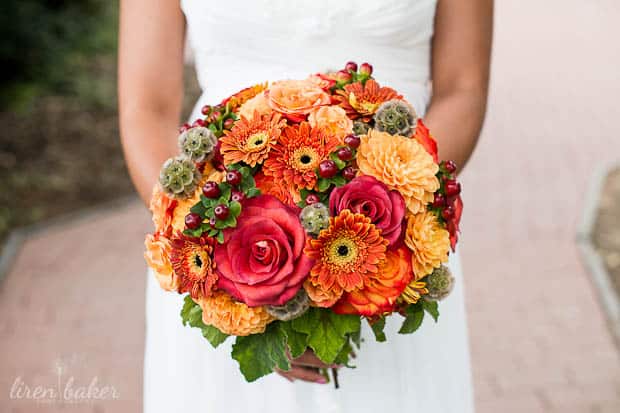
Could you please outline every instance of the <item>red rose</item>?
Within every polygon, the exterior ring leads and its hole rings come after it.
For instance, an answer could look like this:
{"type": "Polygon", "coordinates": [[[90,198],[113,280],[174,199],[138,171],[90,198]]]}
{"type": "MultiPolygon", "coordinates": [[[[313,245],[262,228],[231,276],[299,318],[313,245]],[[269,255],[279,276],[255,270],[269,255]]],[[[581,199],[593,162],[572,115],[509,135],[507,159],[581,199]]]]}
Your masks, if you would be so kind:
{"type": "Polygon", "coordinates": [[[296,294],[314,263],[302,253],[306,240],[306,234],[296,213],[273,196],[262,195],[245,201],[236,228],[224,230],[225,242],[216,246],[214,254],[218,276],[218,287],[249,306],[270,305],[282,305],[296,294]]]}
{"type": "Polygon", "coordinates": [[[354,179],[344,186],[336,188],[331,192],[329,203],[331,214],[335,216],[345,209],[368,216],[376,227],[382,230],[381,234],[393,247],[402,235],[403,221],[406,207],[403,197],[399,192],[390,189],[384,184],[373,177],[363,175],[354,179]]]}

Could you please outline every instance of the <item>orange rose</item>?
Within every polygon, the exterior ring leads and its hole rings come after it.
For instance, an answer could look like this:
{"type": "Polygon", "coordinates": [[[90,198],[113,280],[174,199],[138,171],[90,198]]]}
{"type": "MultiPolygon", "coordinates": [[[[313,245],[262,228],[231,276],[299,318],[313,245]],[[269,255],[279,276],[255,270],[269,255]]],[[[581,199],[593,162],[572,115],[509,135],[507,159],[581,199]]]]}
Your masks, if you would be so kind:
{"type": "Polygon", "coordinates": [[[309,112],[313,109],[319,106],[329,105],[331,102],[330,96],[314,83],[308,80],[285,80],[274,83],[268,91],[268,102],[271,108],[281,113],[291,120],[296,121],[304,120],[309,112]]]}
{"type": "Polygon", "coordinates": [[[161,288],[167,291],[176,291],[179,286],[179,282],[178,278],[174,273],[169,257],[170,251],[170,243],[168,239],[162,235],[158,233],[153,235],[148,234],[145,239],[145,246],[146,250],[144,254],[145,259],[148,265],[153,271],[159,283],[161,288]]]}
{"type": "Polygon", "coordinates": [[[308,120],[312,128],[318,127],[323,129],[329,133],[342,139],[347,135],[352,133],[353,123],[351,119],[347,115],[345,110],[338,106],[322,106],[312,110],[309,115],[308,120]]]}
{"type": "Polygon", "coordinates": [[[166,234],[170,233],[175,208],[179,201],[170,198],[165,195],[157,183],[154,188],[149,207],[152,214],[152,218],[156,232],[160,232],[166,234]]]}
{"type": "Polygon", "coordinates": [[[239,110],[239,115],[244,117],[250,119],[254,116],[254,112],[257,111],[261,115],[268,114],[272,110],[269,105],[268,100],[265,93],[260,93],[254,97],[250,99],[241,106],[239,110]]]}

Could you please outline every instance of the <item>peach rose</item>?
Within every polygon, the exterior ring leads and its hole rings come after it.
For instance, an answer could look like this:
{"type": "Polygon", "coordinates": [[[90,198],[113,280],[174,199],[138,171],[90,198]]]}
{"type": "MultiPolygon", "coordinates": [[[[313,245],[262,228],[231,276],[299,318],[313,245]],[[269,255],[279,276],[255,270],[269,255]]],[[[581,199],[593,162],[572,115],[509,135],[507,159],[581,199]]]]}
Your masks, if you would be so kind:
{"type": "Polygon", "coordinates": [[[329,105],[331,102],[330,96],[314,83],[308,80],[285,80],[274,83],[268,91],[268,102],[271,108],[281,113],[291,120],[296,121],[304,120],[310,111],[315,108],[320,106],[329,105]]]}
{"type": "Polygon", "coordinates": [[[312,110],[309,115],[308,120],[312,128],[321,128],[330,134],[338,137],[342,139],[347,135],[352,133],[353,123],[351,119],[346,115],[346,111],[339,106],[322,106],[312,110]]]}
{"type": "Polygon", "coordinates": [[[157,233],[153,235],[147,234],[145,241],[145,246],[146,250],[144,254],[145,259],[148,265],[153,271],[156,278],[159,283],[161,288],[167,291],[177,291],[179,284],[178,278],[174,273],[169,257],[170,251],[170,243],[168,239],[162,235],[157,233]]]}
{"type": "Polygon", "coordinates": [[[308,77],[308,80],[318,86],[323,90],[327,91],[336,84],[335,78],[329,76],[329,75],[321,73],[317,73],[312,75],[308,77]]]}
{"type": "Polygon", "coordinates": [[[263,92],[250,99],[241,106],[238,114],[248,119],[250,119],[254,116],[254,112],[257,111],[261,115],[268,114],[272,110],[269,105],[268,100],[265,93],[263,92]]]}

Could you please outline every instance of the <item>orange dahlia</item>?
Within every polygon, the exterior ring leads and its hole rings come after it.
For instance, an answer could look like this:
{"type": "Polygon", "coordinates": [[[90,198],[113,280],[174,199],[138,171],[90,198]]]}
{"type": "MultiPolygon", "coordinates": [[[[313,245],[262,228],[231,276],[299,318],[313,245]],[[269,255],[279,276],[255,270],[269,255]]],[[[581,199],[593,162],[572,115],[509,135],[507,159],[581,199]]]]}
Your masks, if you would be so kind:
{"type": "Polygon", "coordinates": [[[229,295],[222,291],[216,291],[209,297],[202,297],[196,300],[203,310],[202,319],[205,324],[214,326],[224,333],[229,335],[242,336],[253,334],[263,333],[268,323],[275,319],[267,312],[263,306],[254,307],[250,307],[243,303],[236,301],[229,295]]]}
{"type": "Polygon", "coordinates": [[[334,312],[341,314],[357,314],[369,317],[393,311],[398,298],[411,280],[413,276],[411,264],[411,254],[405,246],[398,249],[387,252],[385,261],[381,264],[378,272],[365,281],[363,288],[356,289],[343,295],[341,300],[333,307],[334,312]]]}
{"type": "Polygon", "coordinates": [[[286,187],[281,185],[276,184],[273,177],[267,176],[263,172],[258,172],[254,177],[257,188],[264,194],[272,195],[286,205],[291,206],[296,206],[296,202],[297,202],[302,198],[297,199],[293,197],[293,191],[286,187]]]}
{"type": "Polygon", "coordinates": [[[179,278],[179,293],[189,292],[193,299],[197,299],[201,297],[209,297],[218,278],[215,272],[215,263],[212,258],[213,250],[213,240],[207,237],[193,238],[186,236],[181,233],[178,233],[170,242],[171,249],[170,256],[170,261],[175,273],[179,278]]]}
{"type": "Polygon", "coordinates": [[[277,185],[298,190],[303,188],[313,189],[317,181],[316,171],[321,161],[328,159],[329,155],[339,143],[338,138],[327,134],[324,130],[317,128],[313,130],[306,121],[299,124],[286,127],[278,142],[273,148],[263,166],[264,175],[273,177],[277,185]]]}
{"type": "Polygon", "coordinates": [[[262,163],[267,157],[270,150],[277,141],[286,122],[279,114],[273,114],[261,115],[256,111],[251,118],[246,118],[243,114],[230,131],[224,131],[225,135],[220,139],[221,143],[220,151],[224,159],[225,164],[232,164],[240,162],[244,162],[252,167],[258,163],[262,163]]]}
{"type": "Polygon", "coordinates": [[[365,121],[369,121],[381,104],[389,100],[403,98],[394,89],[387,87],[382,87],[373,79],[368,79],[364,84],[357,82],[344,86],[344,90],[338,90],[335,97],[351,119],[361,118],[365,121]]]}
{"type": "Polygon", "coordinates": [[[307,256],[316,261],[309,276],[309,281],[324,292],[328,292],[332,289],[341,289],[347,292],[362,288],[370,278],[378,273],[382,264],[386,257],[386,248],[389,242],[381,236],[381,231],[372,224],[369,218],[361,214],[355,214],[346,208],[338,216],[330,218],[330,225],[326,230],[322,230],[316,239],[308,238],[304,252],[307,256]]]}
{"type": "Polygon", "coordinates": [[[442,263],[447,262],[450,245],[450,236],[448,231],[442,227],[434,213],[427,211],[422,212],[408,217],[405,238],[405,243],[412,252],[412,263],[416,279],[419,279],[431,273],[434,268],[440,267],[442,263]]]}
{"type": "Polygon", "coordinates": [[[404,198],[409,211],[414,214],[424,210],[426,205],[434,200],[434,194],[440,187],[436,174],[439,166],[433,161],[433,157],[416,140],[381,132],[371,129],[367,135],[361,137],[361,144],[357,153],[357,161],[359,169],[363,174],[371,176],[384,183],[391,189],[397,190],[404,198]]]}

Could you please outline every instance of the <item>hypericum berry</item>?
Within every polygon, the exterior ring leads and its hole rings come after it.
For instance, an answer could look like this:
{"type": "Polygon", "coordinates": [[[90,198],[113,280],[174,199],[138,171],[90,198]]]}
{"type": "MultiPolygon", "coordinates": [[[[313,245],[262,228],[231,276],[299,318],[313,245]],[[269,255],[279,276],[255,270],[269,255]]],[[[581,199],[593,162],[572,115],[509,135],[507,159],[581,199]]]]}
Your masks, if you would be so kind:
{"type": "Polygon", "coordinates": [[[358,136],[352,134],[348,135],[344,138],[344,143],[353,149],[357,149],[360,146],[361,140],[358,136]]]}
{"type": "Polygon", "coordinates": [[[350,166],[346,166],[342,171],[342,176],[348,181],[349,181],[355,178],[356,174],[356,172],[354,168],[350,166]]]}
{"type": "Polygon", "coordinates": [[[436,208],[442,208],[446,206],[446,200],[445,196],[440,193],[435,193],[434,198],[434,202],[433,200],[432,206],[436,208]]]}
{"type": "Polygon", "coordinates": [[[192,127],[204,127],[205,125],[205,124],[204,120],[199,118],[200,119],[197,119],[193,122],[192,127]]]}
{"type": "Polygon", "coordinates": [[[210,105],[206,105],[202,107],[201,112],[204,116],[208,115],[212,108],[210,105]]]}
{"type": "Polygon", "coordinates": [[[445,185],[445,192],[448,197],[451,197],[459,195],[461,191],[461,184],[454,180],[446,180],[445,185]]]}
{"type": "Polygon", "coordinates": [[[336,73],[336,79],[341,82],[346,82],[350,81],[352,77],[350,72],[349,72],[345,70],[340,70],[340,71],[336,73]]]}
{"type": "Polygon", "coordinates": [[[232,201],[241,202],[246,198],[245,194],[241,191],[233,190],[235,191],[232,191],[231,199],[232,201]]]}
{"type": "Polygon", "coordinates": [[[234,124],[234,119],[230,118],[229,118],[224,121],[223,125],[225,129],[231,129],[234,124]]]}
{"type": "Polygon", "coordinates": [[[445,168],[449,173],[453,173],[456,172],[457,168],[457,166],[455,162],[451,160],[445,162],[445,168]]]}
{"type": "Polygon", "coordinates": [[[239,171],[235,170],[231,170],[226,173],[226,182],[227,182],[232,185],[235,186],[241,183],[242,179],[242,175],[239,171]]]}
{"type": "Polygon", "coordinates": [[[193,230],[198,228],[202,223],[202,217],[198,214],[194,213],[190,213],[185,216],[185,223],[186,227],[193,230]]]}
{"type": "Polygon", "coordinates": [[[220,220],[224,220],[228,218],[229,214],[229,209],[226,205],[220,204],[221,205],[217,205],[214,209],[214,214],[216,218],[220,220]]]}
{"type": "Polygon", "coordinates": [[[184,123],[179,129],[179,133],[182,133],[186,131],[191,128],[191,125],[188,123],[184,123]]]}
{"type": "Polygon", "coordinates": [[[361,74],[367,75],[368,76],[372,75],[373,71],[373,66],[366,62],[364,63],[362,63],[359,70],[361,74]]]}
{"type": "Polygon", "coordinates": [[[217,222],[217,218],[213,217],[212,216],[209,220],[209,224],[211,227],[215,227],[215,226],[217,222]]]}
{"type": "Polygon", "coordinates": [[[353,157],[353,151],[348,147],[343,147],[338,149],[336,153],[339,159],[343,161],[347,161],[352,159],[353,157]]]}
{"type": "Polygon", "coordinates": [[[325,178],[330,178],[334,176],[338,173],[338,168],[335,162],[331,160],[323,160],[319,165],[319,173],[320,177],[325,178]]]}
{"type": "Polygon", "coordinates": [[[207,181],[204,185],[202,189],[203,195],[208,198],[213,199],[217,198],[221,195],[221,191],[219,187],[218,183],[217,183],[213,181],[207,181]]]}
{"type": "Polygon", "coordinates": [[[216,170],[221,171],[225,171],[224,161],[223,156],[221,153],[221,142],[218,140],[213,149],[213,156],[211,160],[213,166],[216,170]]]}
{"type": "Polygon", "coordinates": [[[320,202],[320,199],[318,195],[314,194],[309,194],[306,198],[305,202],[306,202],[307,205],[311,205],[320,202]]]}
{"type": "Polygon", "coordinates": [[[454,208],[451,206],[447,206],[442,212],[442,217],[446,220],[450,220],[454,215],[454,208]]]}
{"type": "Polygon", "coordinates": [[[347,62],[345,66],[345,70],[355,72],[357,72],[358,68],[358,66],[356,62],[350,61],[348,62],[347,62]]]}

